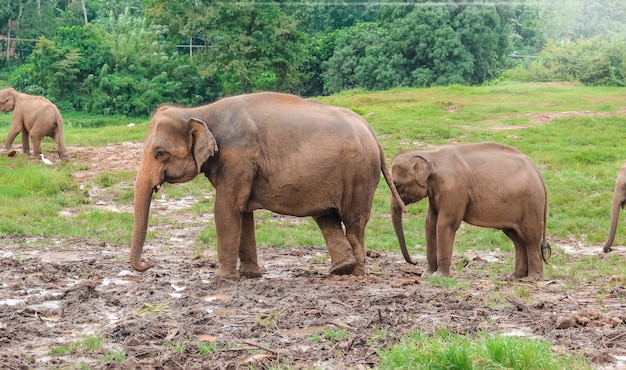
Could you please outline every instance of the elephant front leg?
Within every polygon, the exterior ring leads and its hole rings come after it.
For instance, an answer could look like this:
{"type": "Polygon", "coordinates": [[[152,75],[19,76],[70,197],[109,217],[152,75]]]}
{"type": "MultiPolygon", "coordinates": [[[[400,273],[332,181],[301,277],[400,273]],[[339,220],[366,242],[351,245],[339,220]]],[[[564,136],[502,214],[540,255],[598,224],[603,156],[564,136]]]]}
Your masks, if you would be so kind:
{"type": "Polygon", "coordinates": [[[427,214],[425,225],[425,234],[426,244],[426,255],[428,267],[428,272],[433,273],[438,270],[437,253],[437,231],[436,227],[437,223],[437,215],[431,211],[429,207],[427,214]]]}
{"type": "Polygon", "coordinates": [[[450,270],[452,258],[455,235],[461,221],[457,221],[446,219],[444,219],[440,216],[437,221],[437,230],[436,234],[437,244],[437,263],[438,267],[437,272],[443,276],[448,277],[450,274],[450,270]]]}
{"type": "Polygon", "coordinates": [[[225,201],[221,200],[224,197],[216,197],[216,202],[214,211],[217,239],[217,249],[219,266],[216,275],[224,278],[236,280],[240,278],[239,272],[237,270],[237,266],[241,236],[242,226],[242,215],[238,210],[228,206],[225,201]]]}
{"type": "Polygon", "coordinates": [[[253,212],[244,212],[242,219],[242,224],[241,239],[239,249],[239,258],[241,262],[240,271],[240,275],[249,278],[258,278],[262,276],[262,272],[257,260],[257,248],[255,234],[255,229],[253,212]]]}
{"type": "Polygon", "coordinates": [[[5,148],[8,152],[9,151],[13,148],[12,147],[13,142],[17,136],[21,131],[21,125],[15,126],[14,125],[16,124],[12,123],[7,136],[5,143],[5,148]]]}
{"type": "Polygon", "coordinates": [[[331,268],[330,273],[341,275],[352,274],[356,264],[356,260],[351,246],[344,234],[340,219],[337,214],[327,215],[328,216],[314,217],[314,218],[321,230],[327,246],[331,259],[331,268]]]}

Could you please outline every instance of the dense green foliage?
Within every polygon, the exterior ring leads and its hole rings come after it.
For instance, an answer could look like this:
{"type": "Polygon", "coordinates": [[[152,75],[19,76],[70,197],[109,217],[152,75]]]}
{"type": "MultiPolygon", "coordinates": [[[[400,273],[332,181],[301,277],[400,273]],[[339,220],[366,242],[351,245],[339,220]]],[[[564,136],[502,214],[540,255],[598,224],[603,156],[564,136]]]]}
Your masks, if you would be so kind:
{"type": "Polygon", "coordinates": [[[620,0],[569,0],[558,2],[543,0],[460,2],[452,0],[370,1],[345,1],[319,0],[307,2],[245,0],[236,2],[143,0],[86,0],[84,12],[80,2],[22,0],[10,3],[0,11],[0,34],[11,33],[18,57],[0,60],[0,75],[22,92],[47,96],[63,109],[100,114],[146,115],[163,103],[191,105],[212,101],[222,96],[263,90],[284,91],[306,96],[326,95],[354,88],[381,90],[397,87],[422,87],[453,84],[481,85],[501,76],[525,80],[563,80],[595,85],[625,85],[626,65],[624,61],[626,3],[620,0]],[[542,50],[541,59],[532,60],[542,50]]]}
{"type": "Polygon", "coordinates": [[[560,45],[550,41],[540,54],[539,59],[533,61],[526,67],[521,65],[506,72],[503,77],[525,82],[534,81],[544,82],[551,81],[560,81],[579,82],[592,86],[604,85],[609,86],[626,86],[626,39],[618,38],[609,41],[597,36],[591,38],[567,43],[560,45]]]}

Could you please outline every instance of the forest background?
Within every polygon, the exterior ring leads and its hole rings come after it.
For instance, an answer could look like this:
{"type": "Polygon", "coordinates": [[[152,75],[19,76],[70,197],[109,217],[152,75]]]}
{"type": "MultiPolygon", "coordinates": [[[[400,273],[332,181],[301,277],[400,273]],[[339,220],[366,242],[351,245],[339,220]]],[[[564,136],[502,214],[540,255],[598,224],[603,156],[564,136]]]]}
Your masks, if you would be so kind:
{"type": "Polygon", "coordinates": [[[0,78],[22,92],[48,97],[63,110],[108,115],[145,116],[164,103],[196,105],[213,101],[224,96],[263,90],[288,92],[307,97],[326,95],[349,89],[383,90],[398,87],[426,87],[440,85],[486,85],[504,78],[525,81],[569,81],[589,85],[626,86],[626,2],[622,0],[576,0],[430,1],[418,0],[402,1],[310,0],[306,1],[106,0],[7,0],[6,6],[0,7],[0,78]]]}

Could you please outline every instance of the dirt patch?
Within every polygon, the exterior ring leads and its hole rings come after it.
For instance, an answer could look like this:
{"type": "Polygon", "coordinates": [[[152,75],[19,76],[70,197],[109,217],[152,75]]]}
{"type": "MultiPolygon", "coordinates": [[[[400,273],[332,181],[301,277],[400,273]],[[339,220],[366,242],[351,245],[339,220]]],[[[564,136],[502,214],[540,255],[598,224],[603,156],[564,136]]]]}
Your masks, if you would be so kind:
{"type": "MultiPolygon", "coordinates": [[[[455,273],[465,285],[463,289],[432,286],[423,274],[424,259],[418,267],[407,265],[399,254],[368,252],[366,263],[369,272],[364,278],[328,276],[327,250],[321,246],[304,246],[291,249],[261,248],[258,255],[264,270],[264,278],[234,282],[215,278],[216,254],[212,249],[197,257],[188,244],[206,223],[200,218],[188,222],[183,229],[158,233],[143,255],[157,265],[143,274],[133,271],[128,264],[128,246],[104,244],[96,239],[52,239],[19,235],[3,236],[0,240],[0,368],[71,368],[84,364],[92,368],[204,368],[227,369],[272,366],[335,369],[375,367],[379,362],[380,350],[398,342],[406,334],[419,330],[430,332],[442,328],[471,335],[478,332],[544,338],[553,344],[555,351],[582,354],[598,369],[626,367],[626,276],[607,276],[588,281],[513,282],[486,274],[488,264],[505,263],[503,254],[497,251],[492,254],[465,253],[463,270],[455,273]],[[60,354],[52,349],[91,337],[104,337],[102,347],[90,350],[78,345],[70,354],[60,354]],[[126,353],[123,363],[111,359],[113,353],[126,353]]],[[[102,148],[70,148],[72,160],[86,164],[75,176],[82,182],[101,171],[137,169],[141,143],[121,143],[102,148]],[[132,154],[119,159],[120,152],[132,154]]],[[[576,258],[588,254],[604,256],[599,245],[596,249],[553,243],[553,247],[576,258]]],[[[612,253],[626,257],[626,247],[618,247],[612,253]]]]}
{"type": "Polygon", "coordinates": [[[626,107],[622,107],[619,111],[615,112],[580,111],[550,112],[533,112],[515,115],[513,118],[529,118],[530,120],[528,125],[496,125],[489,128],[491,130],[497,131],[506,130],[515,130],[539,125],[548,123],[558,118],[577,116],[605,116],[622,115],[626,114],[626,107]]]}
{"type": "Polygon", "coordinates": [[[105,147],[68,147],[68,152],[70,152],[70,161],[82,163],[86,165],[86,169],[73,173],[76,179],[80,184],[103,172],[110,171],[135,171],[138,169],[143,148],[143,142],[123,142],[121,143],[114,143],[110,144],[105,147]]]}
{"type": "Polygon", "coordinates": [[[190,251],[169,240],[159,240],[146,247],[146,255],[158,265],[144,274],[132,271],[126,261],[128,248],[84,240],[55,240],[56,247],[44,249],[28,245],[43,242],[33,237],[11,236],[1,240],[0,269],[0,366],[4,368],[73,366],[82,362],[94,368],[198,368],[210,363],[209,368],[234,368],[238,366],[287,365],[297,368],[318,368],[341,369],[357,365],[370,367],[378,364],[380,349],[395,343],[406,334],[419,330],[431,331],[442,327],[460,333],[474,334],[478,331],[543,338],[552,342],[557,351],[584,354],[597,369],[623,365],[626,354],[624,277],[607,277],[604,285],[581,283],[577,290],[566,289],[562,282],[551,281],[539,283],[501,282],[497,284],[483,272],[489,262],[476,255],[458,275],[471,285],[461,295],[454,289],[430,286],[421,269],[406,265],[397,254],[371,252],[367,258],[369,274],[363,278],[328,276],[326,263],[319,262],[326,252],[324,247],[303,247],[294,249],[262,248],[259,255],[266,273],[263,278],[234,282],[214,277],[216,256],[210,251],[195,260],[190,251]],[[104,336],[104,346],[93,352],[79,350],[69,355],[51,355],[52,347],[79,341],[88,336],[104,336]],[[127,353],[125,362],[103,361],[102,357],[115,351],[127,353]],[[516,292],[523,287],[529,292],[525,299],[518,298],[516,292]],[[328,333],[341,333],[336,338],[328,333]]]}

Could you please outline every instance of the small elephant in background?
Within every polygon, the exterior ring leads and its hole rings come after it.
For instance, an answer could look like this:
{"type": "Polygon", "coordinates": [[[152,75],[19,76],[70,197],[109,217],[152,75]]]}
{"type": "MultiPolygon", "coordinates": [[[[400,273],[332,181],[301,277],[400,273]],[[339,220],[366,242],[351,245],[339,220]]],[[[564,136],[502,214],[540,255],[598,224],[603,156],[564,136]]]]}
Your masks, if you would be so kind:
{"type": "MultiPolygon", "coordinates": [[[[547,215],[547,191],[540,172],[531,159],[514,148],[490,142],[443,146],[431,151],[415,151],[398,154],[392,162],[392,179],[405,206],[427,197],[429,202],[425,224],[428,271],[449,277],[455,235],[462,221],[476,226],[500,229],[513,241],[515,249],[515,265],[512,277],[517,278],[543,279],[543,263],[549,258],[551,251],[545,235],[547,215]]],[[[402,205],[392,198],[392,219],[404,259],[414,265],[407,251],[402,222],[402,205]]]]}
{"type": "Polygon", "coordinates": [[[615,238],[619,215],[620,209],[626,207],[626,162],[621,167],[616,178],[612,201],[609,232],[605,243],[602,250],[606,253],[613,251],[611,247],[615,238]]]}
{"type": "Polygon", "coordinates": [[[11,124],[5,144],[6,149],[11,156],[15,151],[11,150],[13,142],[17,135],[21,133],[22,137],[23,152],[30,155],[29,136],[33,143],[33,156],[39,156],[41,153],[41,142],[43,138],[47,136],[52,137],[57,145],[59,158],[66,158],[68,154],[64,142],[63,121],[60,113],[57,107],[50,101],[43,97],[30,95],[18,92],[12,88],[6,88],[0,91],[0,111],[7,111],[12,110],[12,117],[11,124]]]}

